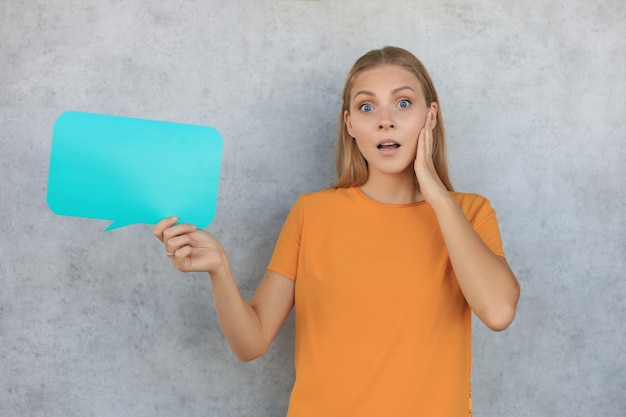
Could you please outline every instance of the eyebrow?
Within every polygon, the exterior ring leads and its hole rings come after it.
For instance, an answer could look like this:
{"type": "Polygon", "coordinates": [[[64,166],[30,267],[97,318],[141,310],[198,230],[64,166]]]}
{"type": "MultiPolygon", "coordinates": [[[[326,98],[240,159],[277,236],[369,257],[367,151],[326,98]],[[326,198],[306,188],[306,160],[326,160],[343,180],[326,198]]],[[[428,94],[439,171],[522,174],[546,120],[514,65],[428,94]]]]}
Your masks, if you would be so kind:
{"type": "MultiPolygon", "coordinates": [[[[392,94],[395,94],[403,90],[408,89],[416,93],[414,89],[412,87],[408,86],[401,86],[392,90],[392,94]]],[[[361,90],[354,94],[353,99],[354,100],[357,96],[362,94],[365,95],[371,96],[375,96],[376,95],[372,92],[367,90],[361,90]]]]}

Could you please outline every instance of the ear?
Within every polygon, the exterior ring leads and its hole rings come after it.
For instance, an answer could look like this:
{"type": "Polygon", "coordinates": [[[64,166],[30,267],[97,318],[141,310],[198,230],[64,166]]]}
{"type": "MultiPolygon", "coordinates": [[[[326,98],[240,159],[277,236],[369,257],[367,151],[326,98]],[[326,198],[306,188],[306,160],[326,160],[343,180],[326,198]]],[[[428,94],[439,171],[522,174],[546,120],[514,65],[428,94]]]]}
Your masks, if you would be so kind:
{"type": "Polygon", "coordinates": [[[346,109],[344,112],[344,122],[346,126],[348,132],[350,136],[354,137],[350,119],[350,115],[348,111],[346,109]]]}
{"type": "Polygon", "coordinates": [[[429,108],[429,110],[432,114],[431,129],[435,127],[437,123],[438,103],[433,101],[430,105],[429,108]]]}

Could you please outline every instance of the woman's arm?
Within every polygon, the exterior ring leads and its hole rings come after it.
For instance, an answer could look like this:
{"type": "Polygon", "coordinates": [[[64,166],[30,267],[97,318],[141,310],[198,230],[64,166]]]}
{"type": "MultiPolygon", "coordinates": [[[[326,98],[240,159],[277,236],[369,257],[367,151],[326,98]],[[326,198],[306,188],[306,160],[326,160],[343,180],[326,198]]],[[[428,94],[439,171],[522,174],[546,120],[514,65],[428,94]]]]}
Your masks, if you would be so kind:
{"type": "Polygon", "coordinates": [[[184,272],[208,272],[211,278],[216,311],[224,334],[236,356],[243,361],[253,360],[265,353],[294,304],[294,281],[274,272],[267,270],[250,304],[241,295],[232,274],[227,256],[223,248],[214,236],[191,225],[184,224],[175,225],[177,218],[168,218],[160,221],[154,228],[153,234],[165,244],[166,252],[175,267],[184,272]]]}
{"type": "Polygon", "coordinates": [[[492,330],[499,331],[504,330],[513,321],[520,292],[519,284],[505,259],[493,253],[476,232],[452,196],[448,193],[429,202],[435,211],[457,280],[466,300],[479,319],[492,330]]]}
{"type": "Polygon", "coordinates": [[[505,259],[494,254],[487,246],[473,228],[460,208],[438,177],[432,159],[433,137],[432,138],[433,117],[429,111],[426,123],[419,136],[415,170],[420,187],[420,191],[425,201],[431,205],[436,214],[457,280],[468,304],[480,320],[491,329],[497,331],[504,330],[513,321],[520,292],[519,284],[505,259]]]}

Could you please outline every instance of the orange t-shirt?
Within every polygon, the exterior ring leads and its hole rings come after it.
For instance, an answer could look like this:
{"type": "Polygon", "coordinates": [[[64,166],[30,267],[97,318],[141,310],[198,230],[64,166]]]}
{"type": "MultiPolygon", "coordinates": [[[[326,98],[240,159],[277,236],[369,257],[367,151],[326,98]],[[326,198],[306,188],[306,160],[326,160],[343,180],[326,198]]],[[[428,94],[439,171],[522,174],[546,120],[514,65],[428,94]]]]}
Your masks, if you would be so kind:
{"type": "MultiPolygon", "coordinates": [[[[292,209],[283,227],[268,269],[295,281],[296,339],[295,365],[296,377],[290,400],[288,417],[403,417],[428,416],[455,417],[471,415],[470,380],[471,356],[471,312],[455,278],[434,211],[425,202],[403,205],[381,204],[370,199],[356,187],[321,191],[301,196],[292,209]]],[[[477,194],[452,193],[473,227],[494,253],[504,256],[495,213],[487,199],[477,194]]]]}

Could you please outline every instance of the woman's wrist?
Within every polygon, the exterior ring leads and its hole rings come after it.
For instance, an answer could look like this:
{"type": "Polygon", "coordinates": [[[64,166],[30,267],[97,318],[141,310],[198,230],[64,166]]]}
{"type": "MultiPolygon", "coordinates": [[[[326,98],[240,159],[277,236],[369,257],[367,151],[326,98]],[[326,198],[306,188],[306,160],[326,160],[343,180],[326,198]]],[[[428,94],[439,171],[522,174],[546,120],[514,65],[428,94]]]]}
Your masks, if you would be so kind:
{"type": "Polygon", "coordinates": [[[436,213],[440,210],[444,210],[452,206],[456,205],[456,202],[452,196],[449,191],[444,189],[442,191],[430,196],[427,201],[431,206],[436,213]]]}
{"type": "Polygon", "coordinates": [[[216,267],[209,269],[208,273],[212,281],[221,280],[231,275],[228,259],[225,253],[221,253],[221,261],[214,266],[216,267]]]}

